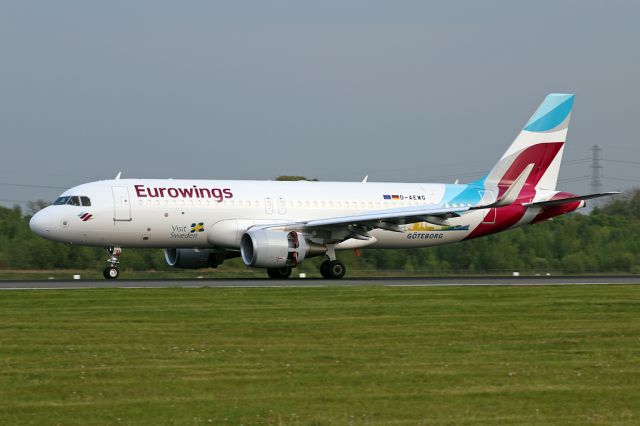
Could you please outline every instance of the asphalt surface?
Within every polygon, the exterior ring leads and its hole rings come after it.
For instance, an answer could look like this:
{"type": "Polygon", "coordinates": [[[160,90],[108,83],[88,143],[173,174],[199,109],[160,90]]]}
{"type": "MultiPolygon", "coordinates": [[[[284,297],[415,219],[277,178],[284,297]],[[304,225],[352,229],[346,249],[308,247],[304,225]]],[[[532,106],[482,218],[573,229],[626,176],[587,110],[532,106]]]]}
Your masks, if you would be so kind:
{"type": "Polygon", "coordinates": [[[61,280],[35,281],[0,281],[0,290],[54,289],[111,288],[200,288],[204,287],[227,288],[273,288],[296,287],[349,286],[425,286],[518,286],[579,285],[640,284],[640,276],[583,276],[581,277],[438,277],[416,278],[365,278],[336,280],[310,279],[294,279],[282,280],[260,279],[162,280],[61,280]]]}

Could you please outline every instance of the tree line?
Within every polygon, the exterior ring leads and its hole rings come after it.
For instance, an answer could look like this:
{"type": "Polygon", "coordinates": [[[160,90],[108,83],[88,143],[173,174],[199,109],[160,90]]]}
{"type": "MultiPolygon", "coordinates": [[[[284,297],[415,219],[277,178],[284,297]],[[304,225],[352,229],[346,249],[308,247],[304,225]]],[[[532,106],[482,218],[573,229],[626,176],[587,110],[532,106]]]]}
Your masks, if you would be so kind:
{"type": "MultiPolygon", "coordinates": [[[[362,250],[362,256],[357,257],[351,252],[340,254],[340,258],[351,268],[371,272],[388,270],[439,274],[454,273],[495,273],[513,271],[532,273],[640,273],[640,188],[613,199],[589,214],[574,213],[541,223],[465,242],[431,248],[399,250],[362,250]]],[[[31,214],[44,204],[35,201],[25,213],[17,206],[13,208],[0,207],[0,269],[103,269],[107,255],[104,249],[63,244],[46,240],[32,233],[28,225],[31,214]]],[[[126,249],[123,258],[122,268],[136,270],[168,270],[162,250],[156,249],[126,249]]],[[[244,268],[238,258],[220,267],[244,268]]],[[[318,261],[314,260],[311,265],[303,264],[303,268],[312,268],[318,261]]]]}

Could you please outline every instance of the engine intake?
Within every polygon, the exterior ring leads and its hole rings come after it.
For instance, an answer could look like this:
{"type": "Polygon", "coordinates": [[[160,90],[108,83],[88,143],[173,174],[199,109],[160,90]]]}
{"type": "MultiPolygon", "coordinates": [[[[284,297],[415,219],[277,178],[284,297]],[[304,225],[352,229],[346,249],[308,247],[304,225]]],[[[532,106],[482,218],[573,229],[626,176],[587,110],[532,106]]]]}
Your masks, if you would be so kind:
{"type": "Polygon", "coordinates": [[[310,242],[303,236],[294,231],[279,231],[257,229],[246,232],[242,237],[240,247],[241,257],[246,266],[269,268],[286,267],[294,267],[303,262],[305,258],[322,255],[326,252],[326,247],[310,242]]]}

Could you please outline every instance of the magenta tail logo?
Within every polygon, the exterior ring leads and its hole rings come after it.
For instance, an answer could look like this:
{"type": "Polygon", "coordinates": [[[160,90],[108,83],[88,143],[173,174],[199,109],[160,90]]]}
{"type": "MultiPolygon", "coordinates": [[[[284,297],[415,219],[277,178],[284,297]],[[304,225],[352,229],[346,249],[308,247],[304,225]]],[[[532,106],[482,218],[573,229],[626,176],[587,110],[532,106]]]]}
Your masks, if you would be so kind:
{"type": "Polygon", "coordinates": [[[85,212],[81,213],[77,216],[83,221],[87,221],[91,219],[92,219],[93,215],[89,213],[83,213],[85,212]]]}

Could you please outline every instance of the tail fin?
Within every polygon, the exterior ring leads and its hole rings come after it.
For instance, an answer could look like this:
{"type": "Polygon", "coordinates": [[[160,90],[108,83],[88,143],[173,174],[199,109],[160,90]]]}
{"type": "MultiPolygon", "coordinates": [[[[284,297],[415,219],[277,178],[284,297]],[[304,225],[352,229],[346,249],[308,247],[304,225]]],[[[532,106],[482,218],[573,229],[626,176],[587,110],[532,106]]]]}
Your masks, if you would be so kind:
{"type": "Polygon", "coordinates": [[[527,166],[534,165],[526,180],[525,185],[543,189],[551,190],[555,189],[568,128],[570,117],[574,102],[574,94],[550,94],[544,100],[508,149],[484,180],[484,186],[488,188],[501,188],[503,192],[508,187],[520,176],[527,166]]]}

